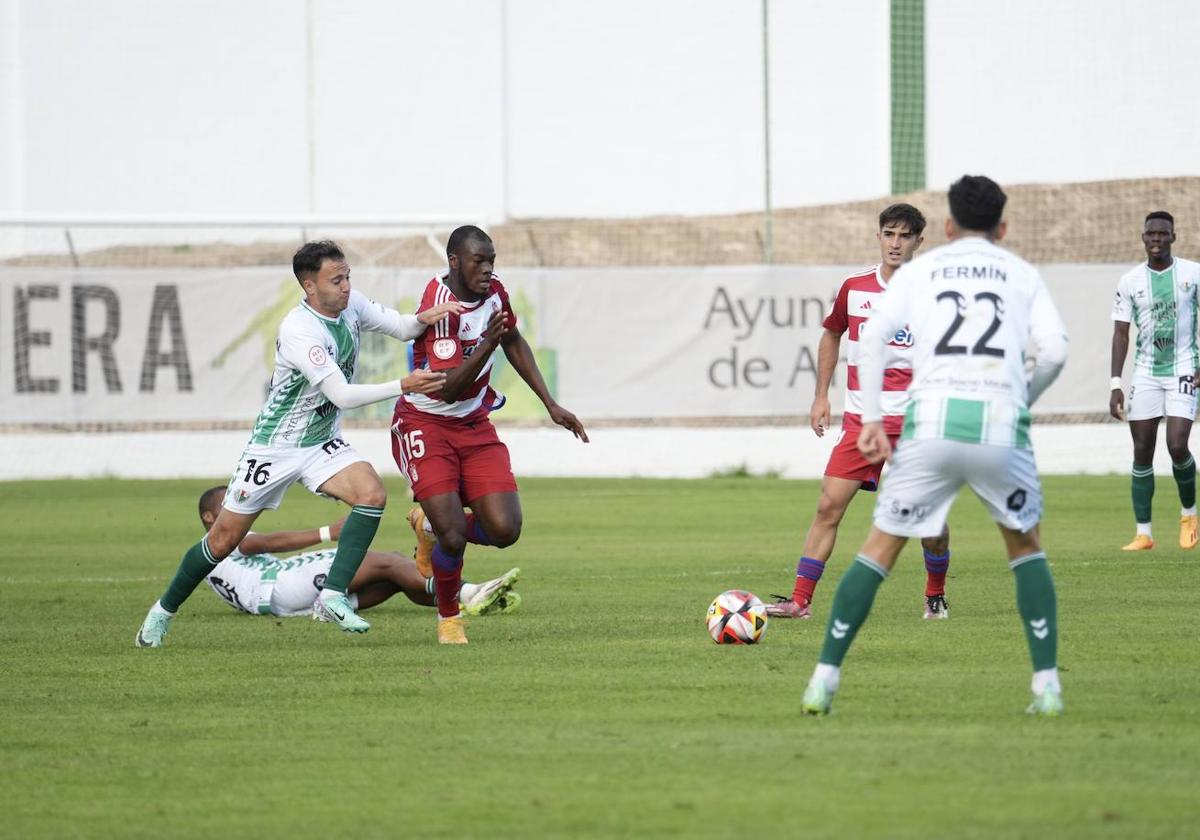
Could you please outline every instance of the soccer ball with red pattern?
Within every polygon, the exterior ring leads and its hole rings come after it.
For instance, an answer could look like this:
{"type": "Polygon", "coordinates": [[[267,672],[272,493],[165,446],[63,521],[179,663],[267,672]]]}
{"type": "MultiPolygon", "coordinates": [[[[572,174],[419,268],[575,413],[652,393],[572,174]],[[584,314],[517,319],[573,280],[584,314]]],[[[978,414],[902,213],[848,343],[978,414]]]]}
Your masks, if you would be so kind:
{"type": "Polygon", "coordinates": [[[707,616],[708,631],[715,643],[722,644],[753,644],[759,641],[767,630],[768,619],[764,605],[756,596],[749,592],[741,590],[730,590],[720,594],[710,605],[707,616]]]}

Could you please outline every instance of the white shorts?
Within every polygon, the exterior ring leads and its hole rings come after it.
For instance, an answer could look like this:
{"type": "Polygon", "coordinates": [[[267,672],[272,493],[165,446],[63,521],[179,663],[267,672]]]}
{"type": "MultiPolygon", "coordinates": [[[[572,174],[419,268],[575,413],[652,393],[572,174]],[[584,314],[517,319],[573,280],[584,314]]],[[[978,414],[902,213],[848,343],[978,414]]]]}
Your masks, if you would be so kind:
{"type": "Polygon", "coordinates": [[[266,509],[277,509],[289,487],[298,480],[315,495],[323,483],[353,463],[367,461],[355,449],[340,438],[334,438],[324,444],[305,448],[250,446],[243,453],[228,485],[223,507],[240,514],[251,514],[266,509]]]}
{"type": "Polygon", "coordinates": [[[1043,501],[1032,450],[946,440],[908,439],[900,442],[884,481],[874,512],[874,524],[882,531],[897,536],[926,538],[941,535],[957,491],[965,484],[969,485],[988,510],[995,522],[1012,530],[1026,532],[1038,524],[1042,515],[1043,501]]]}
{"type": "Polygon", "coordinates": [[[1197,407],[1197,399],[1192,375],[1178,376],[1154,376],[1135,370],[1127,393],[1126,420],[1131,421],[1166,417],[1179,417],[1194,420],[1197,407]]]}

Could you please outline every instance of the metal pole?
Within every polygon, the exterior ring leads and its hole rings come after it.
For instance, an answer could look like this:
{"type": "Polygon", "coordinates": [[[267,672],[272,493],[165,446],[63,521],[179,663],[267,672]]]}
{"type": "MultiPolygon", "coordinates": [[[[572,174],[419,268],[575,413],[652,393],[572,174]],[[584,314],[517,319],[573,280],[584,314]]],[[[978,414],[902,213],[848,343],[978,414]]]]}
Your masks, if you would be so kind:
{"type": "Polygon", "coordinates": [[[767,263],[773,262],[773,217],[771,191],[770,100],[769,22],[769,0],[762,0],[763,115],[764,179],[764,256],[767,263]]]}
{"type": "Polygon", "coordinates": [[[500,88],[500,130],[501,210],[504,222],[510,218],[510,122],[509,71],[508,4],[507,0],[500,0],[500,31],[499,48],[500,72],[499,76],[500,88]]]}
{"type": "Polygon", "coordinates": [[[307,210],[309,215],[313,215],[315,210],[316,151],[315,146],[315,79],[314,56],[314,19],[313,0],[306,0],[305,6],[306,50],[306,120],[308,163],[307,194],[307,210]]]}

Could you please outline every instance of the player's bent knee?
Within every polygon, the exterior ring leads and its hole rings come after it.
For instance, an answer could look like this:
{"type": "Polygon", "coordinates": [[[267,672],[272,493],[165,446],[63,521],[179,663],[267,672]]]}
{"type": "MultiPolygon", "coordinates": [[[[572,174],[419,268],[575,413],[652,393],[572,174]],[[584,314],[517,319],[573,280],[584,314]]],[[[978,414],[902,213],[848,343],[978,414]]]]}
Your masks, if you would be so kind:
{"type": "Polygon", "coordinates": [[[382,484],[378,485],[359,494],[355,502],[357,504],[385,509],[387,501],[387,493],[382,484]]]}
{"type": "Polygon", "coordinates": [[[500,526],[495,526],[488,532],[488,536],[493,545],[500,548],[508,547],[515,543],[519,539],[521,532],[522,524],[519,520],[513,523],[506,523],[500,526]],[[493,529],[497,533],[491,533],[493,529]]]}

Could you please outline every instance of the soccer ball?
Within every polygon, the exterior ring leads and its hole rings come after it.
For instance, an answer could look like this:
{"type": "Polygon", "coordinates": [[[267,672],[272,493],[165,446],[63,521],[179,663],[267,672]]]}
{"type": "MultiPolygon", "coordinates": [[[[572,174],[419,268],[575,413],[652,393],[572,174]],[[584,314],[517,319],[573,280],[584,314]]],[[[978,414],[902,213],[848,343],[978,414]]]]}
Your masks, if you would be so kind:
{"type": "Polygon", "coordinates": [[[718,595],[708,608],[707,619],[708,631],[715,643],[722,644],[753,644],[759,641],[767,630],[768,618],[763,603],[752,593],[741,590],[729,590],[718,595]]]}

